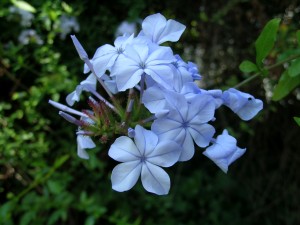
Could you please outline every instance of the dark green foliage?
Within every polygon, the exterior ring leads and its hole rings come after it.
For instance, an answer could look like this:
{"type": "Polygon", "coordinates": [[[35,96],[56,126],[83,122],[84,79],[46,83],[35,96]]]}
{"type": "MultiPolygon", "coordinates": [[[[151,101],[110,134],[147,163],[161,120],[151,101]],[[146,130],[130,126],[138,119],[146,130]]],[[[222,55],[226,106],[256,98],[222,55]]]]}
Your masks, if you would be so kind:
{"type": "MultiPolygon", "coordinates": [[[[173,18],[188,26],[179,43],[172,44],[175,53],[183,54],[184,59],[198,62],[203,77],[202,84],[209,88],[224,88],[232,87],[259,70],[299,53],[300,36],[299,31],[299,7],[288,1],[246,1],[240,0],[218,1],[163,1],[159,0],[73,1],[28,1],[29,7],[25,2],[4,0],[0,2],[0,151],[0,225],[80,224],[89,225],[97,224],[138,225],[167,224],[189,225],[204,224],[219,225],[286,224],[300,224],[299,157],[299,130],[292,116],[299,116],[299,90],[294,89],[299,83],[299,59],[291,62],[288,72],[283,72],[285,68],[277,67],[269,71],[264,80],[257,79],[243,86],[242,90],[264,100],[264,111],[250,122],[242,122],[227,109],[218,110],[216,115],[218,128],[225,127],[238,139],[238,146],[247,148],[246,154],[230,167],[228,175],[224,174],[198,150],[191,161],[177,164],[166,171],[171,175],[172,184],[169,196],[156,196],[145,192],[140,183],[127,193],[117,193],[111,189],[110,174],[116,163],[106,155],[109,145],[102,145],[96,140],[98,147],[89,151],[90,157],[89,161],[78,159],[76,152],[76,128],[59,117],[56,110],[47,103],[49,98],[65,104],[65,98],[85,76],[82,72],[83,66],[68,35],[65,40],[60,39],[60,15],[76,16],[80,25],[80,32],[76,34],[91,58],[99,45],[113,43],[115,28],[124,20],[133,21],[159,11],[168,18],[173,18]],[[41,46],[34,41],[25,46],[18,42],[18,36],[23,29],[19,17],[8,12],[12,3],[36,12],[31,28],[36,30],[44,42],[41,46]],[[270,19],[282,17],[281,26],[278,19],[273,20],[277,33],[276,41],[256,57],[254,44],[263,28],[270,19]],[[272,91],[277,96],[277,102],[271,102],[272,91]],[[251,62],[259,61],[259,68],[251,62]],[[244,58],[250,60],[241,64],[244,58]]],[[[256,42],[260,52],[263,48],[261,42],[256,42]]],[[[78,103],[74,107],[80,109],[82,104],[78,103]]],[[[268,39],[275,39],[273,32],[268,39]]]]}

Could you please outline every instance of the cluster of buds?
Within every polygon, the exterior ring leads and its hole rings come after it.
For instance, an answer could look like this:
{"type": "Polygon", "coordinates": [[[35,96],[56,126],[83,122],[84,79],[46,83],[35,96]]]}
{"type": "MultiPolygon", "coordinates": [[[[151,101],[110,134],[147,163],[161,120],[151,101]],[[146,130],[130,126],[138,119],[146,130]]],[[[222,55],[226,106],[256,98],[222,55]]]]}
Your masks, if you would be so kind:
{"type": "Polygon", "coordinates": [[[225,91],[217,90],[206,90],[199,88],[194,81],[202,79],[196,64],[192,62],[186,62],[178,55],[174,54],[171,48],[161,44],[167,42],[177,42],[185,29],[184,25],[172,19],[167,20],[163,15],[158,13],[147,17],[142,21],[142,29],[137,36],[125,34],[116,38],[114,46],[106,44],[98,48],[91,60],[75,35],[70,36],[80,57],[84,62],[84,73],[88,74],[87,78],[79,84],[73,92],[68,95],[66,99],[68,106],[50,100],[49,103],[61,110],[58,114],[78,127],[77,136],[79,158],[89,159],[86,150],[96,146],[93,140],[98,139],[102,143],[112,143],[108,151],[108,155],[120,163],[113,169],[111,177],[113,189],[120,192],[126,191],[132,188],[140,177],[144,188],[149,192],[165,196],[169,191],[171,182],[169,176],[161,167],[169,167],[180,161],[189,161],[195,154],[195,145],[201,148],[207,148],[202,153],[211,160],[226,173],[229,165],[245,153],[246,149],[237,148],[237,141],[225,130],[214,139],[215,129],[210,123],[216,122],[215,112],[221,105],[228,107],[243,120],[250,120],[262,109],[263,103],[249,94],[231,88],[225,91]],[[80,111],[68,107],[79,101],[82,90],[91,94],[88,101],[89,109],[80,111]],[[97,84],[101,86],[103,94],[97,92],[97,84]],[[71,114],[81,117],[75,119],[71,114]]]}

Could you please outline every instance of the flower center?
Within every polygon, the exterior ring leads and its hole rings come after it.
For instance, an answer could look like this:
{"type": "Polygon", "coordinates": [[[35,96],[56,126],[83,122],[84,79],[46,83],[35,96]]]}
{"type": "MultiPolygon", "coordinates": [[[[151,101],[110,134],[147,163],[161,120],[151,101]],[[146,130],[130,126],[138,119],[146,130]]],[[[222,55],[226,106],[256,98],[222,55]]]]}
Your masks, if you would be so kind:
{"type": "Polygon", "coordinates": [[[172,63],[177,69],[179,67],[178,62],[172,62],[172,63]]]}
{"type": "Polygon", "coordinates": [[[189,127],[189,123],[186,121],[182,123],[182,128],[183,128],[185,129],[189,127]]]}
{"type": "Polygon", "coordinates": [[[146,157],[144,155],[142,156],[141,156],[140,160],[143,164],[146,160],[146,157]]]}
{"type": "Polygon", "coordinates": [[[146,66],[145,62],[140,62],[139,65],[141,69],[145,69],[146,67],[146,66]]]}
{"type": "Polygon", "coordinates": [[[117,48],[117,52],[118,54],[122,54],[124,51],[125,50],[121,47],[119,48],[117,48]]]}

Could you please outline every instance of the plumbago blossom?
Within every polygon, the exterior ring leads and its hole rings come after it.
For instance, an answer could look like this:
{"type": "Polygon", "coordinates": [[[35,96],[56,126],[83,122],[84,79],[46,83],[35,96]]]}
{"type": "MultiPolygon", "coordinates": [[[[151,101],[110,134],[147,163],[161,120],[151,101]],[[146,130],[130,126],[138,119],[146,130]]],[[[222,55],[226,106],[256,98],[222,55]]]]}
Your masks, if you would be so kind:
{"type": "Polygon", "coordinates": [[[143,186],[147,191],[158,195],[168,194],[171,186],[170,177],[162,167],[169,167],[180,161],[189,161],[199,149],[205,149],[201,152],[211,160],[223,171],[227,173],[229,165],[244,154],[247,149],[237,148],[237,140],[228,133],[226,129],[214,138],[216,131],[213,125],[218,119],[215,115],[215,111],[222,106],[228,107],[241,119],[247,121],[253,118],[263,107],[262,101],[255,98],[251,95],[232,88],[224,91],[220,90],[205,90],[198,87],[194,81],[203,79],[196,64],[192,62],[186,62],[169,47],[165,43],[178,41],[185,29],[184,25],[172,19],[167,20],[163,15],[158,13],[146,17],[142,23],[142,29],[138,35],[130,34],[125,34],[116,38],[114,45],[104,44],[97,49],[93,57],[89,58],[83,47],[74,35],[70,36],[80,57],[84,62],[84,72],[88,76],[67,96],[66,101],[69,106],[50,100],[49,103],[60,110],[59,115],[70,122],[77,126],[77,153],[79,157],[85,159],[89,158],[88,149],[95,148],[97,143],[108,145],[108,155],[113,159],[120,162],[113,170],[111,176],[112,188],[119,192],[127,191],[135,185],[140,177],[143,186]],[[86,92],[90,95],[87,109],[79,111],[69,107],[80,101],[81,92],[86,92]],[[101,93],[96,90],[100,88],[105,89],[101,93]],[[129,96],[124,102],[124,93],[129,96]]]}

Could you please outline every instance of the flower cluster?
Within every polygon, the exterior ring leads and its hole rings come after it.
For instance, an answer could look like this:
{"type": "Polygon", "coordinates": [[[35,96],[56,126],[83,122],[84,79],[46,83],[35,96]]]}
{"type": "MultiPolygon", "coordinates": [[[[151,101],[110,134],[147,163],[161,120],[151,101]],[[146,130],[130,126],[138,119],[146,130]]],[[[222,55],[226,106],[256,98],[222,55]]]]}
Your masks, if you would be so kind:
{"type": "Polygon", "coordinates": [[[142,29],[137,36],[133,34],[120,36],[115,39],[114,45],[106,44],[98,48],[91,60],[75,36],[71,36],[80,57],[84,62],[84,73],[88,74],[87,78],[80,83],[73,92],[67,96],[66,100],[69,106],[80,100],[80,96],[83,91],[91,94],[88,101],[90,109],[78,111],[67,106],[50,100],[50,104],[60,109],[59,115],[77,126],[78,156],[85,159],[89,158],[86,150],[96,146],[93,140],[97,136],[102,144],[113,142],[108,151],[108,155],[120,163],[113,169],[111,177],[113,189],[120,192],[126,191],[132,188],[140,177],[144,188],[148,191],[160,195],[168,194],[170,187],[170,179],[167,173],[160,167],[169,167],[179,161],[189,161],[195,153],[195,145],[206,150],[202,152],[226,173],[230,164],[244,154],[245,150],[238,147],[236,139],[228,134],[227,129],[215,138],[215,129],[212,123],[216,120],[214,111],[223,105],[229,108],[243,120],[251,120],[262,108],[264,103],[252,96],[232,88],[226,91],[216,90],[205,90],[198,87],[194,81],[202,78],[198,70],[197,65],[192,62],[186,62],[178,55],[174,54],[171,48],[166,46],[165,42],[177,42],[185,29],[184,25],[172,19],[167,20],[163,15],[158,13],[147,17],[142,21],[142,29]],[[106,92],[105,96],[97,91],[97,85],[101,86],[106,92]],[[125,91],[129,98],[122,101],[125,91]]]}

